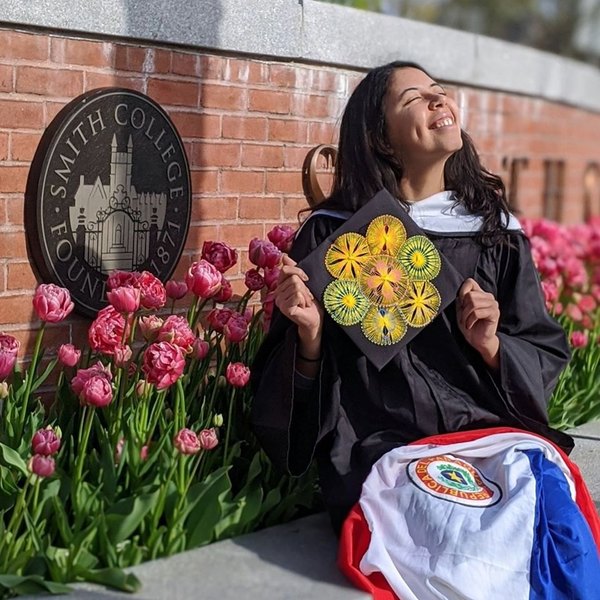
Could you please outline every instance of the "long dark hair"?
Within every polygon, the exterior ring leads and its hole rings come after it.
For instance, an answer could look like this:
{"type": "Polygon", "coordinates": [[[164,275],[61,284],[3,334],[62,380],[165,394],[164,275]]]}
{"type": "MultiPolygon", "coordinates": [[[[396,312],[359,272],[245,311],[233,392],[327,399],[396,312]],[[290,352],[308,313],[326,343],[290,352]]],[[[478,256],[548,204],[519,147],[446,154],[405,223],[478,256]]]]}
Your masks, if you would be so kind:
{"type": "MultiPolygon", "coordinates": [[[[341,121],[337,161],[331,195],[317,208],[333,208],[356,211],[380,190],[385,188],[404,205],[409,206],[401,192],[400,185],[404,172],[402,165],[394,155],[388,143],[387,128],[384,116],[384,101],[392,73],[397,69],[412,67],[428,74],[420,65],[411,62],[395,61],[371,70],[356,88],[349,99],[341,121]]],[[[493,243],[503,236],[503,223],[508,222],[509,210],[504,185],[501,179],[483,167],[471,139],[466,132],[461,131],[463,146],[446,161],[444,173],[445,188],[456,192],[456,201],[470,212],[483,217],[483,224],[479,236],[480,241],[485,244],[493,243]]]]}

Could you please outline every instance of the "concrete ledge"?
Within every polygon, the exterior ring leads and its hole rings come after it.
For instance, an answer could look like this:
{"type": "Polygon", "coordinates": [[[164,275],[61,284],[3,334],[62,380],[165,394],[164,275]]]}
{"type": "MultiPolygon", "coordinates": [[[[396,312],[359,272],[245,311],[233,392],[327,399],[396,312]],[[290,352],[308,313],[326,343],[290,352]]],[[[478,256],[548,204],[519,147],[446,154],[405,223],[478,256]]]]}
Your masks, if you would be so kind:
{"type": "MultiPolygon", "coordinates": [[[[371,596],[353,588],[338,570],[336,564],[337,542],[325,514],[319,514],[285,524],[187,552],[168,558],[146,563],[130,569],[144,583],[141,592],[133,597],[145,600],[182,600],[196,597],[205,600],[265,599],[270,600],[366,600],[371,596]]],[[[577,439],[572,458],[579,465],[598,508],[600,505],[600,422],[584,425],[570,432],[577,439]]],[[[94,585],[80,584],[73,595],[55,597],[67,600],[109,600],[113,598],[132,598],[132,596],[107,590],[94,585]]]]}
{"type": "Polygon", "coordinates": [[[436,76],[450,82],[536,96],[600,112],[600,71],[595,67],[529,48],[482,36],[401,18],[378,14],[313,0],[200,0],[193,2],[174,2],[166,0],[3,0],[0,27],[37,27],[97,36],[110,36],[128,40],[143,40],[286,60],[311,61],[323,64],[341,65],[356,69],[365,69],[397,59],[418,61],[436,76]]]}

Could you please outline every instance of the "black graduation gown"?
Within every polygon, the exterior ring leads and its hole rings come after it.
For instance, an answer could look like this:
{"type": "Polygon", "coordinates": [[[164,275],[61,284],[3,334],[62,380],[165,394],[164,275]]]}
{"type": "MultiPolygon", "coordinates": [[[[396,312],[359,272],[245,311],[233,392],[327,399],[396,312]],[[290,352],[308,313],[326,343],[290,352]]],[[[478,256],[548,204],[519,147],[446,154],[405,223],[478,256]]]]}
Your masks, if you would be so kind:
{"type": "MultiPolygon", "coordinates": [[[[568,452],[574,446],[570,437],[548,427],[546,405],[559,375],[570,355],[564,329],[548,315],[527,240],[521,232],[507,232],[508,242],[483,248],[472,235],[428,233],[429,237],[465,278],[473,277],[483,289],[494,294],[500,305],[500,372],[492,374],[479,355],[466,341],[457,326],[455,302],[412,340],[379,372],[326,314],[323,335],[323,361],[311,389],[299,384],[294,365],[297,342],[297,327],[275,309],[271,328],[252,366],[253,403],[252,418],[255,433],[275,465],[295,475],[302,474],[316,457],[323,496],[336,530],[359,497],[362,483],[376,460],[393,448],[433,434],[500,426],[523,428],[549,438],[568,452]]],[[[299,262],[343,222],[334,216],[315,215],[301,228],[289,255],[299,262]]]]}

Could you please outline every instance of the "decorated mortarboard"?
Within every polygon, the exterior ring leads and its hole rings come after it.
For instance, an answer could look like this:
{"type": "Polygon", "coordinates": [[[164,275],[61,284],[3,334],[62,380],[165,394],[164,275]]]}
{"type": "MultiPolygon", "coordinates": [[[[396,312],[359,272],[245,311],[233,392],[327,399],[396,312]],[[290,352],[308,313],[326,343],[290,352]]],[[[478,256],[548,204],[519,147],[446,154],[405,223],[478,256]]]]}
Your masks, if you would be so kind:
{"type": "Polygon", "coordinates": [[[307,284],[312,293],[320,300],[326,312],[346,333],[379,371],[411,340],[456,298],[462,278],[388,191],[382,190],[348,219],[297,265],[310,277],[307,284]]]}

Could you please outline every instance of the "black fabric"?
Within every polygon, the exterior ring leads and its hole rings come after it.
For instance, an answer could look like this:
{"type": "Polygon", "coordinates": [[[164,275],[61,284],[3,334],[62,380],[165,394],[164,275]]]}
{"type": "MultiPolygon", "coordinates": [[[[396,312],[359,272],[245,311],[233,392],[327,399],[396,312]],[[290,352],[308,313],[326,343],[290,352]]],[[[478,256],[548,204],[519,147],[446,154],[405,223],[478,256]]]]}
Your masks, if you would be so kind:
{"type": "MultiPolygon", "coordinates": [[[[569,452],[574,444],[570,437],[547,426],[546,404],[560,373],[570,357],[564,330],[547,314],[527,240],[520,231],[507,233],[507,243],[484,248],[472,237],[440,236],[430,232],[429,237],[465,279],[472,276],[484,290],[494,293],[500,305],[500,371],[492,374],[476,351],[464,339],[457,326],[455,302],[449,306],[380,371],[350,341],[342,330],[326,315],[323,336],[323,360],[312,390],[294,386],[295,356],[297,340],[296,327],[275,309],[271,329],[258,353],[251,372],[254,395],[252,418],[256,434],[275,464],[297,476],[306,470],[315,456],[318,462],[321,488],[335,528],[339,528],[351,506],[358,500],[361,486],[373,463],[390,449],[433,434],[499,426],[518,427],[541,434],[569,452]]],[[[290,254],[297,262],[307,255],[344,222],[334,217],[321,215],[311,218],[299,232],[290,254]]]]}

